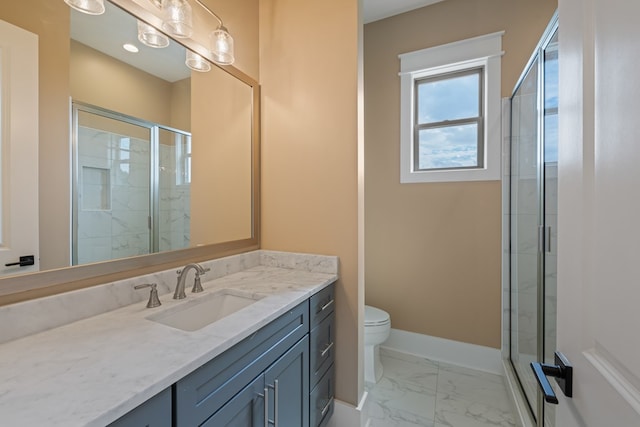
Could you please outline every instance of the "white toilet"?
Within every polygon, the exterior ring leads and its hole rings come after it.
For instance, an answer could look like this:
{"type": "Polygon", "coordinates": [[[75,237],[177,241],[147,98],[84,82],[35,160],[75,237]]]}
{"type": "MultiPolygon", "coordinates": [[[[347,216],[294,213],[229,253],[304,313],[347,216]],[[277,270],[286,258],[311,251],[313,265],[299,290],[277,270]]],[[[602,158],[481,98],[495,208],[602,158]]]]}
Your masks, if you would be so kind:
{"type": "Polygon", "coordinates": [[[383,368],[379,356],[379,345],[385,342],[389,336],[391,323],[389,314],[381,309],[365,305],[364,345],[364,381],[370,383],[377,383],[380,379],[383,373],[383,368]]]}

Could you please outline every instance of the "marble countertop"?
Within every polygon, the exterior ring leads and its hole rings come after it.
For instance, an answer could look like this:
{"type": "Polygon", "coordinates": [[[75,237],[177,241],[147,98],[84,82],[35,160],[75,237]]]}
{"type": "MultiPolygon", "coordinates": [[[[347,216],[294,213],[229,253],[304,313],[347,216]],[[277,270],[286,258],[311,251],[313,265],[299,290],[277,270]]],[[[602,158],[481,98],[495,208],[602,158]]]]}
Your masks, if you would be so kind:
{"type": "MultiPolygon", "coordinates": [[[[10,426],[104,426],[115,420],[267,324],[337,279],[337,274],[283,268],[272,263],[253,267],[209,281],[203,281],[204,293],[188,294],[185,300],[174,301],[169,294],[161,295],[162,306],[149,310],[145,306],[148,289],[144,292],[144,300],[110,311],[0,344],[0,424],[10,426]],[[262,297],[253,304],[197,331],[187,332],[145,319],[149,316],[207,295],[218,290],[230,288],[262,297]]],[[[11,328],[6,322],[1,328],[11,328]]]]}

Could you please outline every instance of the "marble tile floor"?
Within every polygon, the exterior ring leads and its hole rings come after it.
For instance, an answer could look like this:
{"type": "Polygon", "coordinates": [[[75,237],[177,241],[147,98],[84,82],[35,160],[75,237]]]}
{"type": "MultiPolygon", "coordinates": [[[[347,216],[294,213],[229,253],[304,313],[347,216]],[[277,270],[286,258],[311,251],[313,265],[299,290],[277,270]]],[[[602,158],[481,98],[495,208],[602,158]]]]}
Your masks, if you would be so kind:
{"type": "Polygon", "coordinates": [[[386,349],[381,349],[381,359],[385,373],[376,385],[367,384],[365,389],[369,392],[368,413],[368,427],[481,427],[498,426],[503,427],[516,426],[514,411],[502,377],[497,375],[430,360],[386,349]]]}

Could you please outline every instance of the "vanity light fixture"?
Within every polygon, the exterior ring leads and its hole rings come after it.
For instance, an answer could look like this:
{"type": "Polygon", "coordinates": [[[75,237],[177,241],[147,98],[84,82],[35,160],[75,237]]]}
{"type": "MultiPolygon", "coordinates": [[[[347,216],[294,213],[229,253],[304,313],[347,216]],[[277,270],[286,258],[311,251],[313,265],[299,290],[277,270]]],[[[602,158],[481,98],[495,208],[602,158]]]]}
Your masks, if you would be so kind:
{"type": "Polygon", "coordinates": [[[187,0],[162,0],[163,24],[163,29],[176,38],[189,38],[193,33],[193,26],[192,9],[187,0]]]}
{"type": "Polygon", "coordinates": [[[86,14],[95,15],[102,15],[105,11],[104,0],[64,0],[64,2],[72,8],[78,11],[86,14]]]}
{"type": "Polygon", "coordinates": [[[222,65],[229,65],[234,63],[234,42],[233,38],[222,24],[217,29],[210,34],[211,50],[213,57],[213,61],[222,65]]]}
{"type": "Polygon", "coordinates": [[[211,66],[210,63],[197,53],[187,50],[186,53],[186,60],[185,62],[186,66],[192,70],[199,72],[207,72],[211,70],[211,66]]]}
{"type": "Polygon", "coordinates": [[[229,65],[233,63],[235,59],[234,54],[234,40],[224,25],[222,19],[204,4],[203,4],[201,0],[194,0],[198,4],[210,14],[219,21],[219,26],[209,36],[211,45],[210,49],[214,62],[221,65],[229,65]]]}
{"type": "Polygon", "coordinates": [[[149,47],[156,48],[163,48],[169,46],[169,38],[165,35],[152,26],[143,22],[139,20],[137,22],[138,40],[145,45],[149,47]]]}
{"type": "MultiPolygon", "coordinates": [[[[162,28],[170,35],[177,38],[188,38],[192,36],[193,32],[193,17],[192,8],[188,0],[149,0],[154,6],[161,10],[162,14],[163,24],[162,28]]],[[[200,0],[193,0],[219,22],[218,28],[209,34],[210,42],[210,50],[213,62],[220,65],[230,65],[235,61],[234,52],[234,40],[227,29],[224,25],[222,19],[200,0]]]]}

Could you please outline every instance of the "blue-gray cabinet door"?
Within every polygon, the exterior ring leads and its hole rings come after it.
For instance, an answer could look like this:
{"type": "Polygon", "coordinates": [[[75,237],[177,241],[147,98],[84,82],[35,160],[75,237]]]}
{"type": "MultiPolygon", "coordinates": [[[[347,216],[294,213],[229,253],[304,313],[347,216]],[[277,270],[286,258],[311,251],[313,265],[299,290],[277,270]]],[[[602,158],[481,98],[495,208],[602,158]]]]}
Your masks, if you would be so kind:
{"type": "Polygon", "coordinates": [[[168,388],[150,399],[112,423],[107,427],[172,427],[172,399],[171,388],[168,388]]]}
{"type": "Polygon", "coordinates": [[[280,427],[309,427],[309,338],[307,335],[265,371],[265,385],[268,396],[268,413],[273,425],[280,427]]]}
{"type": "Polygon", "coordinates": [[[225,404],[274,363],[309,332],[309,314],[308,301],[305,301],[262,328],[212,360],[177,382],[175,386],[175,398],[174,414],[178,427],[192,427],[199,426],[222,408],[225,404]]]}
{"type": "Polygon", "coordinates": [[[260,427],[265,426],[265,415],[264,396],[265,390],[264,375],[260,375],[228,402],[210,418],[204,422],[201,426],[206,427],[260,427]]]}

